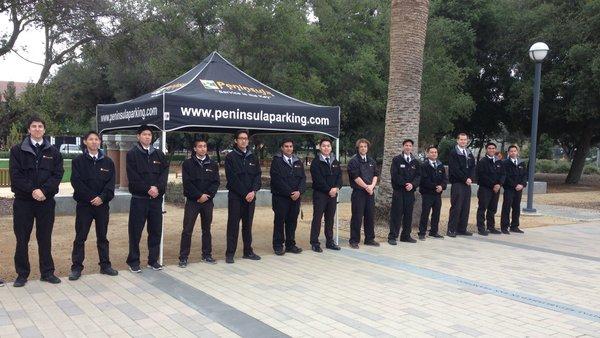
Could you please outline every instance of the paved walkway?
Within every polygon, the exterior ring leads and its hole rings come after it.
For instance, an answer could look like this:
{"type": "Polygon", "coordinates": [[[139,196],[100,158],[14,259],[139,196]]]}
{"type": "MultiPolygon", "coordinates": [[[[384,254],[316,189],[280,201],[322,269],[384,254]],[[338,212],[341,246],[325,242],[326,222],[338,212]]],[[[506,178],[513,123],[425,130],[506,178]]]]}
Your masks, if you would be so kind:
{"type": "Polygon", "coordinates": [[[62,284],[54,286],[31,280],[25,288],[0,287],[0,336],[142,336],[236,336],[259,337],[314,336],[600,336],[600,222],[529,229],[526,234],[437,240],[429,239],[417,245],[400,244],[397,248],[384,244],[378,248],[344,249],[339,252],[288,254],[282,257],[268,255],[259,263],[239,259],[233,266],[220,261],[217,265],[193,264],[187,269],[170,266],[160,273],[146,270],[139,276],[123,271],[117,278],[86,274],[80,281],[70,282],[64,278],[62,284]]]}

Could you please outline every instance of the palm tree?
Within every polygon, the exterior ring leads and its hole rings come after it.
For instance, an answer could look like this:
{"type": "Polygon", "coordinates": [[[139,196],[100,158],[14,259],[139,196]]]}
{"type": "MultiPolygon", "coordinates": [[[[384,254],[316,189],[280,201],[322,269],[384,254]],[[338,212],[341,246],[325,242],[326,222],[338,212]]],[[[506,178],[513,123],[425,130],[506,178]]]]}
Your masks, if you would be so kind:
{"type": "Polygon", "coordinates": [[[386,114],[383,163],[381,174],[381,182],[377,198],[377,205],[380,216],[388,215],[391,204],[392,188],[391,184],[390,168],[393,157],[400,153],[403,140],[407,138],[413,139],[415,152],[418,146],[420,111],[420,97],[424,50],[428,17],[429,0],[391,0],[390,47],[390,61],[387,108],[386,114]]]}

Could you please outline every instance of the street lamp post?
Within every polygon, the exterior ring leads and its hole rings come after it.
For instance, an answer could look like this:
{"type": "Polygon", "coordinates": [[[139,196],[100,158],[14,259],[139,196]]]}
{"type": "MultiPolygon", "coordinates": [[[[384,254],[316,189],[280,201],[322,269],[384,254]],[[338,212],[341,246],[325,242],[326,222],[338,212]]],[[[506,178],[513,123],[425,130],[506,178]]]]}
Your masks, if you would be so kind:
{"type": "Polygon", "coordinates": [[[527,206],[522,210],[527,213],[534,213],[537,211],[533,207],[534,180],[536,159],[537,143],[538,116],[539,108],[540,85],[541,77],[541,64],[547,55],[549,48],[544,42],[537,42],[532,45],[529,50],[529,56],[535,63],[535,72],[532,116],[531,139],[531,145],[529,157],[529,168],[527,196],[527,206]]]}

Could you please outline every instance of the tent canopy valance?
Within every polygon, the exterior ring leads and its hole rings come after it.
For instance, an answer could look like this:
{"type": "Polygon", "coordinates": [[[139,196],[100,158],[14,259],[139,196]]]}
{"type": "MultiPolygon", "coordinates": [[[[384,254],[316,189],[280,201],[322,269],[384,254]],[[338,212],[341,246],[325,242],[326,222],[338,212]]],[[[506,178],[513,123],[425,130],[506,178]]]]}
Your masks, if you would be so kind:
{"type": "Polygon", "coordinates": [[[248,129],[253,133],[315,133],[327,135],[337,139],[340,131],[340,108],[312,104],[290,97],[275,90],[253,78],[236,67],[216,52],[212,52],[208,57],[189,71],[152,92],[131,100],[114,104],[101,104],[97,106],[97,126],[100,133],[112,130],[125,129],[133,129],[145,123],[162,131],[194,131],[231,132],[237,129],[248,129]]]}

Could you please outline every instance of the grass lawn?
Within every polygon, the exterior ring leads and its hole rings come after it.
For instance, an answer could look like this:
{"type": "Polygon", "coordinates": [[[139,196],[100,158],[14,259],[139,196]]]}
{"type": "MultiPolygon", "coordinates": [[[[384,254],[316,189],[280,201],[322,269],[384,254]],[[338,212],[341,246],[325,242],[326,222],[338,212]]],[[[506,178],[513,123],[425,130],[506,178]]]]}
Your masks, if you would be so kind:
{"type": "MultiPolygon", "coordinates": [[[[62,182],[68,182],[70,181],[71,173],[71,159],[64,159],[63,162],[64,169],[65,171],[63,177],[62,182]]],[[[6,169],[9,167],[9,163],[8,159],[0,159],[0,169],[6,169]]]]}

